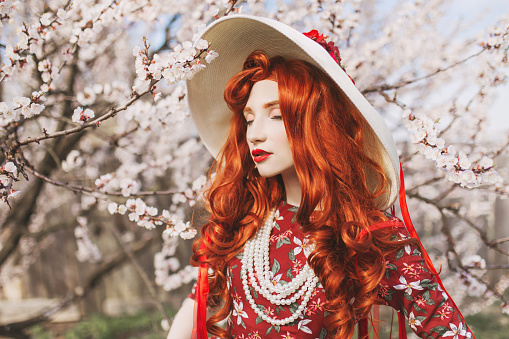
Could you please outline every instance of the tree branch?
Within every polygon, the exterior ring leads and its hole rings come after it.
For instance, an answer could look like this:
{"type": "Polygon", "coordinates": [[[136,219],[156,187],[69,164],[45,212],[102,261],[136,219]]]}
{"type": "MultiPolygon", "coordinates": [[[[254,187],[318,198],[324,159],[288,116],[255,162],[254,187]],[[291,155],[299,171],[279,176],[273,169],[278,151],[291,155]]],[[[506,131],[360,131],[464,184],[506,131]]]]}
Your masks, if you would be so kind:
{"type": "MultiPolygon", "coordinates": [[[[482,284],[499,299],[504,302],[507,302],[503,295],[498,292],[491,284],[475,274],[471,274],[469,271],[470,267],[467,267],[462,264],[461,257],[457,252],[455,248],[455,244],[450,231],[449,223],[445,215],[441,209],[440,211],[442,218],[442,233],[446,236],[448,243],[448,252],[453,254],[455,259],[457,268],[460,270],[460,274],[464,273],[471,277],[477,281],[482,284]]],[[[448,262],[451,269],[455,270],[451,264],[448,255],[447,257],[448,262]]]]}
{"type": "MultiPolygon", "coordinates": [[[[121,192],[100,191],[96,188],[86,187],[87,186],[76,185],[58,181],[50,178],[41,173],[28,164],[26,164],[25,169],[30,173],[42,180],[53,185],[65,188],[71,191],[80,193],[89,194],[96,194],[104,196],[113,196],[124,197],[121,192]]],[[[162,191],[144,191],[136,193],[124,198],[142,197],[144,196],[163,195],[171,195],[181,193],[185,193],[178,190],[172,189],[162,191]]]]}
{"type": "Polygon", "coordinates": [[[360,92],[365,95],[369,93],[376,92],[392,90],[400,88],[416,82],[430,78],[438,74],[446,71],[457,66],[466,62],[469,60],[478,56],[488,49],[484,48],[478,52],[472,55],[468,56],[468,57],[446,67],[437,69],[437,70],[424,76],[402,81],[394,85],[384,84],[378,86],[368,87],[360,92]]]}
{"type": "Polygon", "coordinates": [[[152,280],[148,277],[146,273],[141,266],[135,256],[131,248],[128,247],[122,239],[122,237],[119,231],[116,227],[116,225],[111,226],[111,230],[117,241],[119,245],[134,266],[148,290],[151,296],[153,301],[164,319],[169,322],[170,319],[168,317],[163,306],[159,300],[156,290],[152,280]]]}
{"type": "MultiPolygon", "coordinates": [[[[0,335],[18,338],[30,338],[26,332],[26,329],[39,323],[47,321],[56,313],[65,308],[82,299],[96,287],[98,286],[102,279],[116,268],[127,261],[128,256],[124,250],[119,250],[104,260],[102,265],[95,270],[87,279],[83,285],[75,287],[73,291],[68,291],[64,297],[62,297],[57,305],[44,310],[37,315],[26,320],[0,326],[0,335]]],[[[129,249],[133,254],[138,254],[148,248],[156,233],[151,231],[149,238],[134,243],[129,249]]]]}
{"type": "Polygon", "coordinates": [[[129,100],[121,106],[111,108],[108,112],[102,115],[96,119],[79,126],[69,129],[56,132],[51,134],[47,134],[34,138],[30,138],[20,141],[15,142],[11,148],[10,153],[14,153],[19,147],[27,145],[31,143],[38,143],[44,140],[60,137],[83,131],[85,129],[92,127],[97,127],[104,121],[114,116],[118,113],[125,110],[144,95],[150,92],[150,90],[154,84],[156,84],[158,81],[153,80],[150,84],[145,90],[140,93],[134,92],[129,100]]]}
{"type": "Polygon", "coordinates": [[[446,210],[454,215],[454,216],[463,221],[472,228],[478,233],[481,239],[487,247],[491,248],[494,250],[507,256],[509,256],[509,252],[497,246],[497,243],[493,243],[493,241],[488,241],[486,232],[480,227],[466,217],[459,213],[459,212],[456,208],[449,206],[442,206],[430,199],[425,198],[418,194],[406,192],[408,197],[415,198],[433,206],[437,208],[441,213],[446,210]]]}

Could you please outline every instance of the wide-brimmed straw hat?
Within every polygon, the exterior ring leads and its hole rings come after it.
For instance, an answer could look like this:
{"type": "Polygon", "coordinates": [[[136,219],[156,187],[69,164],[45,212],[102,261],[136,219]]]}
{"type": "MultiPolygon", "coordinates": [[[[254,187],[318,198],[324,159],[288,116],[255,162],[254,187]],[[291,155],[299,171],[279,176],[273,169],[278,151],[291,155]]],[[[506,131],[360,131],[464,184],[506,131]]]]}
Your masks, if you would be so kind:
{"type": "MultiPolygon", "coordinates": [[[[297,59],[309,62],[329,75],[346,95],[364,118],[363,128],[364,136],[363,151],[383,168],[388,184],[387,192],[376,199],[377,208],[384,210],[391,206],[396,199],[399,189],[399,163],[397,151],[391,134],[381,117],[355,86],[349,77],[323,47],[303,34],[283,23],[270,19],[247,15],[233,15],[215,21],[206,28],[199,38],[204,39],[211,43],[210,47],[220,55],[203,70],[195,75],[193,79],[187,81],[188,101],[192,118],[205,145],[212,155],[216,157],[226,139],[232,114],[224,100],[224,89],[229,79],[242,70],[243,64],[249,54],[256,50],[263,50],[269,57],[282,56],[288,59],[297,59]]],[[[376,178],[368,175],[367,183],[370,188],[377,188],[376,178]]]]}

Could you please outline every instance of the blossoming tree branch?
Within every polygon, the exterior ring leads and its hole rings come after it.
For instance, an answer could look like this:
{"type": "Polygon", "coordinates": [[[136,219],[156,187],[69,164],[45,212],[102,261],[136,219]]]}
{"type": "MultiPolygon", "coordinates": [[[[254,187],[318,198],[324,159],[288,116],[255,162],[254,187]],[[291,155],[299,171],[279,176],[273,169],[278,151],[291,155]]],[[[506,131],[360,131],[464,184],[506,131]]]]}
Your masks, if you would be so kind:
{"type": "MultiPolygon", "coordinates": [[[[196,270],[175,258],[177,238],[194,239],[199,225],[191,224],[189,217],[207,180],[205,174],[211,160],[201,143],[188,116],[184,80],[191,78],[219,56],[208,42],[194,38],[207,24],[222,16],[244,12],[278,19],[304,31],[316,29],[340,47],[342,62],[360,90],[386,118],[398,142],[413,221],[441,270],[447,286],[465,286],[454,299],[470,302],[463,309],[473,314],[500,299],[503,312],[509,313],[509,305],[503,296],[509,285],[509,275],[491,272],[507,272],[508,236],[493,231],[494,202],[508,197],[507,151],[509,143],[506,132],[500,137],[490,131],[492,104],[500,87],[506,85],[509,42],[509,18],[501,18],[467,36],[460,34],[469,23],[458,22],[452,25],[447,17],[448,1],[400,1],[389,9],[380,2],[355,0],[334,1],[302,0],[283,2],[216,0],[199,1],[137,0],[70,0],[24,1],[0,0],[0,196],[2,200],[0,235],[0,287],[15,276],[22,276],[46,246],[55,246],[53,234],[68,229],[75,234],[77,260],[97,265],[97,280],[113,268],[104,264],[114,256],[121,265],[121,257],[137,265],[136,254],[146,245],[136,242],[142,232],[164,236],[161,251],[154,257],[155,283],[168,292],[195,278],[196,270]],[[101,223],[120,241],[119,253],[104,253],[89,228],[100,217],[121,217],[136,227],[120,231],[111,223],[101,223]],[[506,263],[489,262],[498,255],[503,257],[506,263]]],[[[62,291],[62,307],[84,296],[94,285],[83,283],[80,290],[62,291]]],[[[17,326],[19,331],[36,322],[33,318],[17,326]]],[[[148,290],[154,286],[144,277],[148,290]]]]}

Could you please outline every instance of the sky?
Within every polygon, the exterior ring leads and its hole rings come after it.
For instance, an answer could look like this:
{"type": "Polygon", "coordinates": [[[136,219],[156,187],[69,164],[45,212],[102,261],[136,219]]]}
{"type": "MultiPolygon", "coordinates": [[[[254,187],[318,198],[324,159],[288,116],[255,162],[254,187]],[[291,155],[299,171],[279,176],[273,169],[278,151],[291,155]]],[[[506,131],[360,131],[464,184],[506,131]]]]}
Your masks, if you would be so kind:
{"type": "MultiPolygon", "coordinates": [[[[444,23],[444,31],[450,28],[450,22],[460,21],[469,23],[468,28],[458,35],[458,39],[464,39],[470,37],[474,37],[480,32],[489,27],[494,25],[500,17],[504,16],[509,17],[509,0],[444,0],[446,12],[444,23]]],[[[496,93],[496,97],[490,109],[490,113],[489,130],[498,133],[503,133],[507,134],[509,130],[509,83],[498,87],[496,93]]],[[[379,10],[394,8],[392,7],[401,0],[378,0],[379,10]]],[[[509,68],[506,73],[509,77],[509,68]]]]}
{"type": "MultiPolygon", "coordinates": [[[[484,27],[488,27],[494,24],[497,18],[503,15],[509,16],[509,0],[453,0],[448,15],[454,19],[476,19],[475,24],[471,26],[472,31],[467,33],[476,33],[484,27]]],[[[497,96],[490,111],[491,117],[489,128],[495,132],[507,132],[509,129],[509,83],[499,87],[497,91],[497,96]]]]}

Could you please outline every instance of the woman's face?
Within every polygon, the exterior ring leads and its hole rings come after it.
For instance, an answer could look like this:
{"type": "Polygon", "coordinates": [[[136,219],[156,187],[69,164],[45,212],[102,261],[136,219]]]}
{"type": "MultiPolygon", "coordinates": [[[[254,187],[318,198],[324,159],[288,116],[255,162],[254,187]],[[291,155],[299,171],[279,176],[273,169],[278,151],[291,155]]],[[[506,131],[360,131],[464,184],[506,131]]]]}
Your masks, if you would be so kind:
{"type": "Polygon", "coordinates": [[[255,83],[252,89],[244,111],[244,115],[247,127],[246,137],[252,157],[261,176],[266,177],[271,177],[281,174],[285,180],[293,176],[297,177],[296,173],[291,149],[288,140],[285,127],[280,112],[278,96],[278,86],[277,82],[270,80],[264,80],[255,83]]]}

